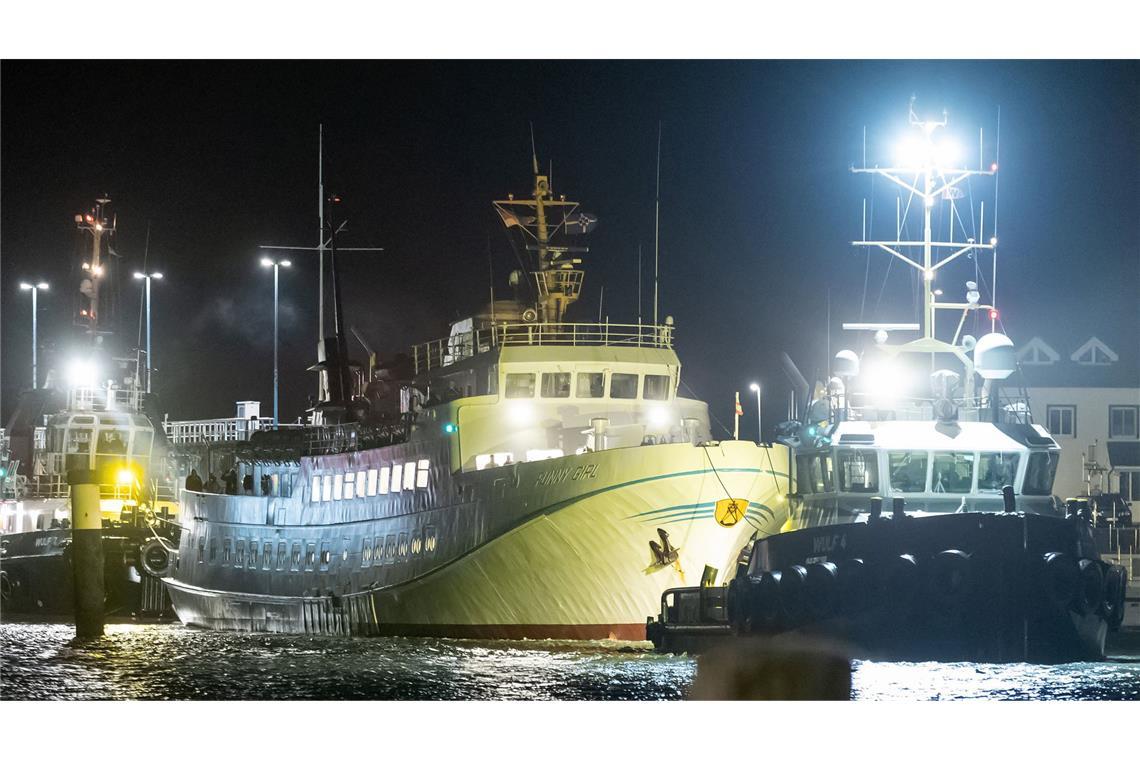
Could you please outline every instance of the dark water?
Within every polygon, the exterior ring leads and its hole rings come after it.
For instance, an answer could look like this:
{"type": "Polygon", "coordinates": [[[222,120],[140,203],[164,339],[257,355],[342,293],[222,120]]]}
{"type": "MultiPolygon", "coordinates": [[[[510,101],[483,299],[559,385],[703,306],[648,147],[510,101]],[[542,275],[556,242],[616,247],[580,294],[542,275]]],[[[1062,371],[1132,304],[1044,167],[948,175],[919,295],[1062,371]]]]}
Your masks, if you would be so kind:
{"type": "MultiPolygon", "coordinates": [[[[623,642],[499,642],[434,639],[338,639],[302,636],[234,634],[193,630],[178,626],[108,625],[106,639],[94,645],[73,646],[71,625],[0,624],[0,693],[3,699],[283,699],[683,700],[697,670],[694,658],[654,654],[648,646],[623,642]]],[[[1140,659],[1056,666],[855,662],[854,697],[862,700],[1053,699],[1140,699],[1140,659]]]]}

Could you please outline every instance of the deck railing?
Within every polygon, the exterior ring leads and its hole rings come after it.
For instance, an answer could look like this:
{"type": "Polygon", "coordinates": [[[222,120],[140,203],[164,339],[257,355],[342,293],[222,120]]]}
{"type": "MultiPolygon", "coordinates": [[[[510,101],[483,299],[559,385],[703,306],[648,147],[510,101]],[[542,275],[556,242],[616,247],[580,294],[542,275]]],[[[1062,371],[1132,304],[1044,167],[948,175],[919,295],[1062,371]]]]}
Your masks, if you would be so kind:
{"type": "Polygon", "coordinates": [[[661,348],[672,348],[674,327],[670,325],[626,324],[604,322],[596,323],[539,323],[499,323],[492,326],[431,341],[414,346],[412,352],[416,374],[445,366],[491,350],[500,346],[613,346],[661,348]]]}
{"type": "MultiPolygon", "coordinates": [[[[213,443],[231,441],[247,441],[254,432],[274,429],[272,417],[260,417],[242,418],[234,417],[196,420],[170,421],[163,421],[164,431],[169,441],[173,444],[213,443]]],[[[279,424],[277,429],[296,429],[304,426],[297,424],[279,424]]]]}

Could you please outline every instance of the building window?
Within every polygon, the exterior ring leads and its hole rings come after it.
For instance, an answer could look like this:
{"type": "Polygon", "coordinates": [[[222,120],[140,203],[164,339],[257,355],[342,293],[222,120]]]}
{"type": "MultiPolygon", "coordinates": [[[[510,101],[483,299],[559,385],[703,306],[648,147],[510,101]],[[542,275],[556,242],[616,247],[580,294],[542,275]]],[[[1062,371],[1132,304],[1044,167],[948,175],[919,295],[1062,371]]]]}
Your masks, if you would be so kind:
{"type": "Polygon", "coordinates": [[[417,464],[416,485],[417,488],[425,488],[428,486],[429,478],[429,471],[430,461],[427,459],[420,459],[417,464]]]}
{"type": "Polygon", "coordinates": [[[506,398],[531,398],[534,396],[535,384],[535,373],[508,373],[506,376],[506,398]]]}
{"type": "Polygon", "coordinates": [[[576,385],[576,396],[579,398],[602,398],[604,395],[604,373],[600,372],[582,372],[577,374],[576,385]]]}
{"type": "Polygon", "coordinates": [[[403,473],[401,464],[393,464],[392,469],[392,474],[390,484],[390,491],[397,494],[401,488],[402,475],[403,473]]]}
{"type": "Polygon", "coordinates": [[[1057,406],[1049,405],[1047,409],[1048,431],[1053,435],[1076,436],[1076,406],[1057,406]]]}
{"type": "Polygon", "coordinates": [[[637,397],[638,375],[634,374],[620,373],[614,373],[611,375],[610,390],[610,397],[616,399],[634,399],[637,397]]]}
{"type": "Polygon", "coordinates": [[[311,496],[311,501],[315,502],[319,502],[322,500],[321,491],[322,493],[321,484],[321,477],[318,475],[314,475],[312,479],[311,496]]]}
{"type": "Polygon", "coordinates": [[[410,462],[404,466],[403,485],[403,490],[410,490],[414,489],[416,480],[416,469],[414,463],[410,462]]]}
{"type": "Polygon", "coordinates": [[[1109,438],[1138,438],[1138,413],[1140,413],[1140,407],[1134,406],[1109,406],[1109,438]]]}
{"type": "Polygon", "coordinates": [[[368,470],[367,479],[367,488],[366,492],[367,496],[374,496],[377,494],[378,478],[378,471],[374,468],[368,470]]]}
{"type": "Polygon", "coordinates": [[[567,372],[543,372],[542,377],[541,396],[544,398],[568,398],[570,395],[571,377],[571,373],[567,372]]]}
{"type": "Polygon", "coordinates": [[[670,377],[666,375],[646,375],[644,378],[644,387],[643,398],[650,400],[667,400],[669,396],[670,382],[670,377]]]}

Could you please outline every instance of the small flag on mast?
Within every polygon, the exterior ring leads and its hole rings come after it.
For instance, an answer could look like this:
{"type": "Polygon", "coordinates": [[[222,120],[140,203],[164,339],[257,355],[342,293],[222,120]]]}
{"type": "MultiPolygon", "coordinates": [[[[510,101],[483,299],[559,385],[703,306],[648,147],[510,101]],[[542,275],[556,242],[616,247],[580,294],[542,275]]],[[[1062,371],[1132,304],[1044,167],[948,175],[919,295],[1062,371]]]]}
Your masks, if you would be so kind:
{"type": "Polygon", "coordinates": [[[739,419],[743,414],[742,406],[740,400],[740,395],[738,391],[735,394],[734,434],[734,440],[739,440],[739,419]]]}

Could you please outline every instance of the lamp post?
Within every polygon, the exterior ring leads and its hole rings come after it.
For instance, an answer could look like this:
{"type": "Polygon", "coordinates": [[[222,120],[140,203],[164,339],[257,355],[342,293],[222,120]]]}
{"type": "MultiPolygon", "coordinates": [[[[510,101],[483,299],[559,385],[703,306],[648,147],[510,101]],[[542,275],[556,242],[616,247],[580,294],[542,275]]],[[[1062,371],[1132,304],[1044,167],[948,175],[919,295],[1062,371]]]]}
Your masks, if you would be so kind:
{"type": "Polygon", "coordinates": [[[33,390],[38,388],[37,349],[37,314],[38,310],[37,301],[37,290],[49,290],[49,285],[45,282],[41,282],[34,285],[28,283],[20,282],[20,290],[31,290],[32,302],[32,362],[33,390]]]}
{"type": "Polygon", "coordinates": [[[762,427],[761,404],[761,388],[758,382],[754,382],[750,384],[750,389],[756,394],[757,400],[758,435],[758,444],[762,444],[762,427]]]}
{"type": "Polygon", "coordinates": [[[279,284],[279,267],[291,267],[291,261],[284,259],[271,259],[266,257],[261,259],[262,267],[273,267],[274,299],[274,360],[273,383],[273,419],[274,429],[278,428],[279,412],[279,389],[278,354],[278,335],[279,313],[278,306],[279,284]]]}
{"type": "Polygon", "coordinates": [[[151,376],[152,364],[151,341],[151,279],[163,279],[163,274],[155,272],[150,273],[134,272],[134,278],[145,280],[146,327],[146,380],[145,387],[148,394],[151,392],[151,376]]]}

